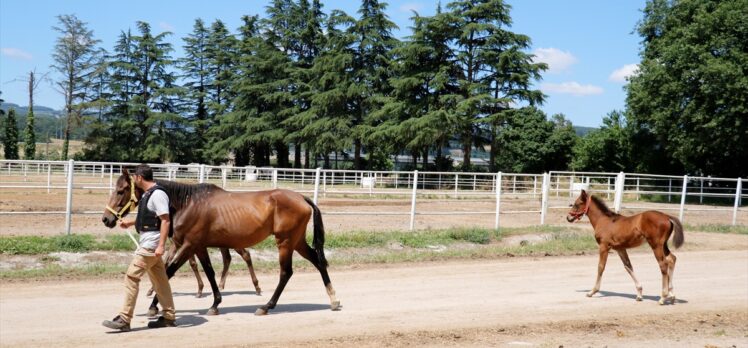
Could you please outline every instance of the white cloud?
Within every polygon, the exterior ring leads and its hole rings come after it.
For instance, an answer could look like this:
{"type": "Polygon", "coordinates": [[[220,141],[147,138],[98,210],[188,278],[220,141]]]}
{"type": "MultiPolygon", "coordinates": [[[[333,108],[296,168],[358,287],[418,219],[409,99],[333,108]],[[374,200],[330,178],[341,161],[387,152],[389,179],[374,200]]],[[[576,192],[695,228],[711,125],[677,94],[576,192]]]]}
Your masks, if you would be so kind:
{"type": "Polygon", "coordinates": [[[410,2],[412,3],[406,3],[402,4],[399,8],[400,11],[410,13],[414,11],[419,11],[423,9],[424,5],[421,3],[414,3],[410,2]]]}
{"type": "Polygon", "coordinates": [[[164,30],[167,31],[173,32],[174,31],[174,27],[170,24],[162,21],[163,22],[159,22],[159,27],[164,30]]]}
{"type": "Polygon", "coordinates": [[[600,87],[589,84],[585,85],[579,84],[578,82],[570,81],[572,82],[554,83],[542,83],[540,87],[542,91],[551,94],[553,93],[558,94],[570,94],[576,96],[581,96],[602,94],[604,90],[600,87]]]}
{"type": "Polygon", "coordinates": [[[1,50],[3,56],[8,56],[6,57],[24,60],[32,60],[32,57],[33,58],[31,54],[23,50],[16,48],[6,47],[0,48],[0,52],[1,50]]]}
{"type": "Polygon", "coordinates": [[[609,77],[609,80],[614,82],[625,83],[627,78],[638,73],[638,64],[626,64],[620,68],[613,71],[609,77]]]}
{"type": "Polygon", "coordinates": [[[532,52],[535,56],[533,60],[535,62],[543,62],[549,65],[548,73],[558,73],[566,70],[578,61],[576,57],[568,51],[564,51],[554,48],[537,48],[532,52]]]}

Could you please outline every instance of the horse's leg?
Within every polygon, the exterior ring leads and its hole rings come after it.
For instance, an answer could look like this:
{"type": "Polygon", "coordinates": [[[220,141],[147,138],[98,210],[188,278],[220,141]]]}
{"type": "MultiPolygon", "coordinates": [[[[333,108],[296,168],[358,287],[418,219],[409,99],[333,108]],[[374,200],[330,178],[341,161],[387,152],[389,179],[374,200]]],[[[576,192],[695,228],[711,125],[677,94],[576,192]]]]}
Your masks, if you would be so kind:
{"type": "Polygon", "coordinates": [[[275,308],[278,300],[283,290],[293,273],[292,266],[292,260],[293,250],[287,241],[278,244],[279,249],[280,277],[279,282],[271,298],[267,304],[262,306],[256,310],[255,315],[263,315],[267,314],[268,310],[275,308]]]}
{"type": "MultiPolygon", "coordinates": [[[[188,259],[192,257],[194,252],[191,249],[188,243],[185,243],[178,249],[174,256],[171,263],[166,268],[167,277],[171,279],[176,272],[188,259]]],[[[154,296],[151,304],[148,311],[148,317],[155,317],[158,313],[158,296],[154,296]]]]}
{"type": "Polygon", "coordinates": [[[335,291],[331,283],[327,270],[327,268],[320,264],[316,252],[307,244],[305,240],[301,240],[297,245],[296,250],[300,255],[308,260],[317,268],[320,273],[329,297],[330,297],[331,309],[334,310],[339,310],[341,306],[340,307],[340,302],[336,297],[335,291]]]}
{"type": "Polygon", "coordinates": [[[222,271],[221,278],[219,285],[220,290],[224,290],[226,280],[230,265],[231,261],[231,256],[229,250],[226,248],[220,248],[220,251],[222,255],[223,267],[222,271]]]}
{"type": "Polygon", "coordinates": [[[242,248],[234,249],[242,258],[246,263],[248,267],[252,281],[258,296],[261,295],[261,290],[259,286],[259,283],[256,277],[251,258],[251,256],[248,250],[242,248]]]}
{"type": "Polygon", "coordinates": [[[626,250],[624,249],[617,250],[617,251],[621,259],[626,270],[630,275],[634,282],[637,292],[636,301],[642,301],[642,287],[640,283],[634,273],[633,268],[630,261],[626,250]]]}
{"type": "Polygon", "coordinates": [[[606,264],[609,251],[609,246],[600,244],[599,249],[599,260],[597,277],[595,285],[591,291],[587,294],[587,298],[592,296],[599,291],[601,283],[601,278],[606,264]]]}
{"type": "Polygon", "coordinates": [[[663,246],[659,245],[654,247],[653,248],[654,253],[660,267],[661,272],[662,276],[662,288],[661,297],[659,301],[659,305],[665,305],[668,294],[668,283],[669,285],[668,276],[668,262],[667,262],[663,246]]]}
{"type": "Polygon", "coordinates": [[[191,268],[195,275],[198,285],[198,290],[196,295],[196,299],[202,297],[202,293],[204,286],[204,284],[201,278],[194,255],[193,256],[189,258],[189,264],[191,268]]]}
{"type": "Polygon", "coordinates": [[[217,306],[222,302],[222,299],[218,285],[215,279],[215,273],[212,266],[209,256],[207,248],[201,248],[203,249],[197,250],[196,254],[201,264],[211,286],[213,292],[214,300],[213,305],[208,309],[207,314],[210,315],[215,315],[219,314],[217,306]]]}
{"type": "Polygon", "coordinates": [[[668,249],[667,244],[664,245],[665,253],[668,255],[664,258],[668,265],[668,293],[667,298],[671,303],[675,304],[675,296],[673,292],[673,285],[672,283],[675,264],[677,259],[675,255],[668,249]]]}

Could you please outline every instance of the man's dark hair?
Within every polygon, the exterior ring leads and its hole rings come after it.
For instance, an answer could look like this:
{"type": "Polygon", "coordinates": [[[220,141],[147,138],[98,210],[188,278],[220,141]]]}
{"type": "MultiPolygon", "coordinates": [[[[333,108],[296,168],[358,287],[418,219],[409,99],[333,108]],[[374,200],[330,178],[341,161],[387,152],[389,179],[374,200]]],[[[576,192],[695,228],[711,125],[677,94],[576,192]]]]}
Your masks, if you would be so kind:
{"type": "Polygon", "coordinates": [[[135,170],[134,174],[143,177],[144,180],[149,181],[153,181],[153,173],[152,169],[149,165],[145,164],[139,164],[135,169],[135,170]]]}

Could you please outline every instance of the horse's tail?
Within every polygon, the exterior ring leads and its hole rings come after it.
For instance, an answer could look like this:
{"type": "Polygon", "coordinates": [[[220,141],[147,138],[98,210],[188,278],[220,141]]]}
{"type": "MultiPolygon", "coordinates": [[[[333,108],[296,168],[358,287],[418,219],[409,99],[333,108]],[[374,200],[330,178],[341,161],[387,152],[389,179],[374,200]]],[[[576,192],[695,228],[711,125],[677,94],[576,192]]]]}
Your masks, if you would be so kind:
{"type": "Polygon", "coordinates": [[[310,205],[313,210],[313,247],[315,250],[318,257],[320,267],[327,268],[328,264],[324,252],[325,234],[324,227],[320,210],[314,202],[308,197],[304,196],[304,200],[310,205]]]}
{"type": "Polygon", "coordinates": [[[674,233],[673,237],[673,241],[675,248],[679,248],[684,244],[684,240],[683,227],[679,219],[671,216],[670,215],[669,219],[671,223],[672,232],[674,233]]]}

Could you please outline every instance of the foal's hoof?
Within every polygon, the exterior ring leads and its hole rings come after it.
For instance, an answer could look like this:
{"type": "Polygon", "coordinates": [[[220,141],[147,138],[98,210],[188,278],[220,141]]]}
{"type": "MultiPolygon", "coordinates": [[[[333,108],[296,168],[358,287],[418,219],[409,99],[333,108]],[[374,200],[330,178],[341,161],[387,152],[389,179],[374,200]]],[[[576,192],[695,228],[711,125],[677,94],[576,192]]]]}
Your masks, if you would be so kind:
{"type": "Polygon", "coordinates": [[[268,309],[260,307],[260,308],[257,309],[255,313],[256,316],[260,316],[267,315],[268,311],[268,309]]]}
{"type": "Polygon", "coordinates": [[[339,300],[337,300],[331,303],[331,310],[334,311],[338,311],[343,308],[342,307],[339,300]]]}
{"type": "Polygon", "coordinates": [[[200,298],[203,297],[203,296],[202,292],[198,292],[195,296],[196,298],[200,298]]]}
{"type": "Polygon", "coordinates": [[[147,313],[147,317],[150,318],[155,318],[158,314],[159,311],[157,307],[150,307],[147,313]]]}
{"type": "Polygon", "coordinates": [[[255,290],[256,290],[256,294],[257,296],[261,296],[262,292],[260,288],[258,287],[256,287],[255,290]]]}
{"type": "Polygon", "coordinates": [[[211,315],[211,316],[220,314],[219,313],[219,310],[216,308],[209,308],[206,314],[207,315],[211,315]]]}
{"type": "Polygon", "coordinates": [[[643,298],[641,297],[643,296],[637,296],[636,299],[636,301],[641,302],[643,298]]]}

